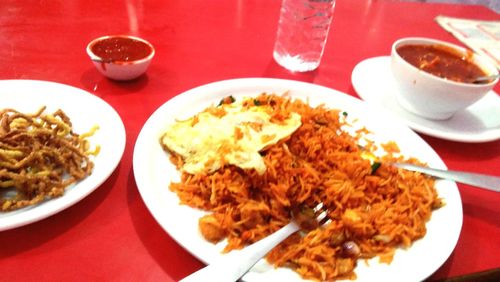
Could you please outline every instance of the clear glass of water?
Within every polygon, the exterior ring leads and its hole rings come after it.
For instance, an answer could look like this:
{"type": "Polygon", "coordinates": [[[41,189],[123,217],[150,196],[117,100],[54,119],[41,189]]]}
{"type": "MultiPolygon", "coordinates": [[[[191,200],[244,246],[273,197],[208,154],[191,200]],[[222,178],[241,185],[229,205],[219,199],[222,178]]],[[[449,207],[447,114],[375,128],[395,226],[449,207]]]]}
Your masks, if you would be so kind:
{"type": "Polygon", "coordinates": [[[291,71],[298,72],[312,71],[319,66],[324,50],[332,20],[335,4],[335,0],[283,0],[281,8],[276,40],[273,53],[274,58],[278,64],[291,71]]]}

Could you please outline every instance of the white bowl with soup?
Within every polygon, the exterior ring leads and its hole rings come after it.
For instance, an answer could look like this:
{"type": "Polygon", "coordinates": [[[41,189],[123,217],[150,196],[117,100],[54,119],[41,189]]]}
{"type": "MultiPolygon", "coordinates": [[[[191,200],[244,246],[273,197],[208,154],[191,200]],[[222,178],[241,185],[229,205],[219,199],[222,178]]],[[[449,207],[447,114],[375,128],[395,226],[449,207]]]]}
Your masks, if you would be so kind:
{"type": "Polygon", "coordinates": [[[478,77],[498,75],[498,70],[490,60],[466,49],[453,44],[438,40],[414,37],[416,38],[402,38],[393,43],[391,53],[391,68],[398,89],[397,99],[402,107],[415,114],[425,118],[437,120],[444,120],[449,118],[458,111],[466,108],[482,98],[497,84],[498,78],[480,82],[474,82],[478,77]]]}

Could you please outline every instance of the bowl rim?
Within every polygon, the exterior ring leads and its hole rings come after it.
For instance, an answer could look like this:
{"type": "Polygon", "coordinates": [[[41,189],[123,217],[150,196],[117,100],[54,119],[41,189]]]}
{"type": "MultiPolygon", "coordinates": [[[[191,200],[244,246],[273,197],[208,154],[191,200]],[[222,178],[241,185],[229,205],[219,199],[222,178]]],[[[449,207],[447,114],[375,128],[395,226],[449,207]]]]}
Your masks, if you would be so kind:
{"type": "Polygon", "coordinates": [[[405,66],[410,66],[410,68],[417,71],[425,77],[453,85],[464,87],[478,88],[491,87],[497,84],[500,78],[497,77],[496,79],[488,83],[478,84],[464,82],[460,82],[443,78],[432,74],[422,70],[406,61],[407,60],[403,59],[395,49],[403,44],[416,44],[420,43],[428,45],[442,45],[454,49],[461,53],[471,52],[473,60],[483,71],[487,72],[487,75],[498,75],[499,71],[491,61],[483,56],[471,50],[452,43],[441,40],[423,37],[405,37],[394,41],[391,47],[391,54],[401,60],[405,66]]]}
{"type": "Polygon", "coordinates": [[[154,57],[155,53],[155,48],[151,43],[144,39],[136,36],[124,34],[116,34],[112,35],[106,35],[98,37],[92,40],[88,43],[86,47],[86,51],[91,60],[97,62],[109,64],[125,65],[132,64],[138,64],[143,63],[150,60],[154,57]],[[150,47],[151,51],[146,57],[137,60],[127,61],[122,61],[118,60],[114,61],[105,61],[100,57],[95,54],[92,50],[92,47],[98,42],[110,38],[127,38],[139,41],[144,43],[150,47]]]}

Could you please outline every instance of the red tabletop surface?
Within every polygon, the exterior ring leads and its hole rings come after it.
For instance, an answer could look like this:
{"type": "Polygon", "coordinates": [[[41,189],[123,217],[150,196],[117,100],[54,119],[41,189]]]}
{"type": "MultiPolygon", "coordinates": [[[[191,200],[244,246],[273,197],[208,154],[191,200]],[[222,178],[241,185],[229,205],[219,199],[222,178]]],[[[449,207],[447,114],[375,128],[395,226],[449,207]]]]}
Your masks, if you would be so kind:
{"type": "MultiPolygon", "coordinates": [[[[0,281],[116,281],[175,281],[202,267],[202,263],[181,247],[156,223],[141,198],[134,179],[132,164],[133,147],[143,124],[158,107],[179,93],[210,82],[240,77],[271,77],[306,81],[332,88],[357,97],[350,80],[352,70],[357,63],[367,58],[388,55],[392,42],[401,37],[422,35],[461,44],[434,21],[435,16],[442,15],[487,20],[500,20],[499,14],[481,6],[366,0],[338,0],[332,27],[322,62],[318,70],[303,74],[294,74],[284,70],[273,61],[272,52],[281,1],[254,0],[188,1],[156,1],[126,0],[89,1],[83,0],[61,1],[26,1],[4,0],[0,2],[0,79],[32,79],[53,81],[78,87],[102,98],[117,110],[125,124],[127,141],[122,161],[107,181],[86,198],[62,212],[30,225],[0,232],[0,281]],[[156,47],[156,55],[146,75],[132,82],[116,82],[107,79],[97,72],[85,53],[86,44],[94,38],[109,34],[133,34],[149,40],[156,47]]],[[[500,267],[500,194],[458,184],[463,203],[464,222],[458,243],[450,258],[429,279],[436,280],[500,267]]],[[[421,135],[438,153],[450,169],[500,175],[500,141],[481,143],[460,143],[421,135]]],[[[91,114],[93,109],[81,109],[91,114]]]]}

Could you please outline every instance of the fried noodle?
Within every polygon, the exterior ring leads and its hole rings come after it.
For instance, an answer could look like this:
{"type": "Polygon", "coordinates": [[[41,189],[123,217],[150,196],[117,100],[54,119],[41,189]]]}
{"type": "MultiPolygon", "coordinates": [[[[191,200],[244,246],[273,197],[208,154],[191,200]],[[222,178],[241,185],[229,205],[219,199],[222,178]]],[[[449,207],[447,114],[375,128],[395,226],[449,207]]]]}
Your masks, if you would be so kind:
{"type": "MultiPolygon", "coordinates": [[[[355,269],[358,259],[378,257],[389,264],[396,248],[409,248],[414,241],[423,237],[426,233],[425,223],[431,218],[431,211],[444,205],[434,189],[434,180],[421,174],[397,169],[384,163],[403,158],[394,154],[396,143],[387,144],[391,152],[381,157],[381,165],[375,171],[369,160],[362,158],[362,149],[359,145],[360,136],[352,136],[341,128],[346,125],[343,118],[346,112],[328,109],[323,106],[311,107],[305,102],[275,95],[263,94],[256,98],[258,105],[272,105],[276,116],[287,116],[292,111],[302,116],[302,125],[289,137],[260,151],[268,170],[261,176],[253,170],[244,170],[229,164],[211,174],[182,174],[180,183],[171,183],[170,188],[179,196],[181,203],[211,212],[199,220],[200,230],[205,238],[215,243],[227,238],[226,251],[242,248],[265,237],[290,222],[292,208],[303,206],[313,207],[322,202],[328,210],[328,216],[332,222],[306,233],[299,232],[291,236],[269,253],[266,259],[276,267],[290,267],[306,279],[321,280],[356,279],[355,269]],[[352,243],[360,250],[352,254],[346,247],[352,243]]],[[[172,153],[171,160],[179,169],[182,165],[182,158],[172,153]]],[[[404,160],[417,163],[417,159],[404,160]]]]}
{"type": "Polygon", "coordinates": [[[1,211],[10,211],[39,203],[43,200],[61,196],[68,186],[90,175],[94,165],[89,156],[97,154],[99,150],[98,146],[91,150],[88,138],[98,127],[94,127],[90,132],[80,135],[73,132],[71,120],[62,110],[58,110],[51,114],[44,114],[45,106],[33,114],[27,114],[11,109],[0,110],[0,203],[1,211]]]}

